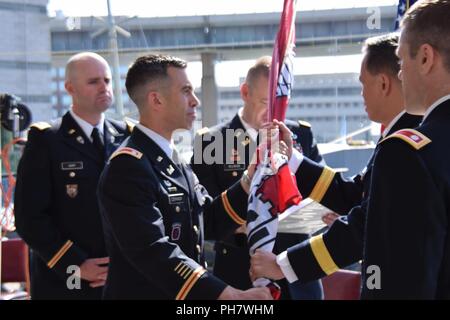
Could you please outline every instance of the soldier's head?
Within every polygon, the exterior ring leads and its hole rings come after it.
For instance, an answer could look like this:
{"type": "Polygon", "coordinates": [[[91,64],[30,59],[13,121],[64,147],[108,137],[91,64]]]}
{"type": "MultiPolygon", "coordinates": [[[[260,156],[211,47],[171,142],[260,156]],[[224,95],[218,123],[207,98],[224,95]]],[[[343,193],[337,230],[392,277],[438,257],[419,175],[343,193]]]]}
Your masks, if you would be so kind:
{"type": "Polygon", "coordinates": [[[186,70],[187,65],[186,61],[175,57],[164,55],[156,55],[150,54],[138,58],[129,68],[126,79],[126,85],[127,91],[130,97],[137,106],[139,111],[141,123],[153,126],[164,127],[164,130],[172,132],[177,129],[190,129],[196,116],[196,108],[199,104],[199,99],[195,96],[193,86],[187,75],[186,70]]]}
{"type": "Polygon", "coordinates": [[[399,74],[402,84],[408,111],[424,111],[437,99],[450,93],[450,0],[423,0],[415,3],[406,13],[401,24],[401,34],[397,53],[401,62],[401,70],[399,74]]]}
{"type": "Polygon", "coordinates": [[[113,102],[113,94],[111,80],[111,72],[108,64],[105,59],[96,53],[88,52],[82,52],[71,57],[66,65],[65,78],[65,87],[67,91],[72,97],[73,111],[82,118],[89,122],[92,119],[97,119],[101,113],[105,111],[113,102]]]}
{"type": "Polygon", "coordinates": [[[388,34],[366,39],[363,48],[363,57],[359,79],[362,85],[362,90],[361,95],[363,96],[367,114],[369,118],[373,121],[387,125],[404,109],[404,101],[402,95],[401,83],[397,76],[399,69],[398,58],[396,55],[396,51],[398,44],[398,34],[388,34]]]}
{"type": "Polygon", "coordinates": [[[249,69],[244,83],[241,86],[240,91],[244,104],[243,117],[245,121],[255,129],[259,129],[267,120],[268,96],[269,80],[269,76],[271,64],[271,57],[265,56],[258,59],[254,65],[249,69]]]}

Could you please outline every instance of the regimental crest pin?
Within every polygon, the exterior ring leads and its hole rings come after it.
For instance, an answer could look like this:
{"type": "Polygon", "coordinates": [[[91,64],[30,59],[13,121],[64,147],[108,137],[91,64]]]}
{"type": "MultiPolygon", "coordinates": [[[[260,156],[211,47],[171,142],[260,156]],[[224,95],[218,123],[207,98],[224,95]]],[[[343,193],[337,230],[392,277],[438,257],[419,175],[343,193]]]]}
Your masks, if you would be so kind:
{"type": "Polygon", "coordinates": [[[250,142],[250,138],[249,137],[245,137],[245,140],[241,142],[243,146],[247,146],[250,142]]]}
{"type": "Polygon", "coordinates": [[[76,184],[69,184],[67,185],[66,186],[66,191],[67,195],[71,198],[75,198],[78,194],[78,185],[76,184]]]}
{"type": "Polygon", "coordinates": [[[172,226],[171,235],[171,239],[172,241],[176,241],[180,239],[181,233],[181,224],[179,223],[174,223],[172,226]]]}

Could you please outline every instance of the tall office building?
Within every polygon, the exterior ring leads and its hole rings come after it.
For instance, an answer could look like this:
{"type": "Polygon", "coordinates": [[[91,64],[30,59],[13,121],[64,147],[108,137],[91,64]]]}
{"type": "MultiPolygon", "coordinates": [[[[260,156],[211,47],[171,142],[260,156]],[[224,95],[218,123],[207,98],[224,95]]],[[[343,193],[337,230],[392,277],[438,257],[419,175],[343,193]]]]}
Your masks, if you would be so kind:
{"type": "Polygon", "coordinates": [[[51,105],[51,90],[50,86],[51,80],[51,50],[49,18],[47,14],[47,6],[48,0],[0,0],[0,30],[2,30],[2,41],[0,41],[0,92],[13,94],[19,96],[26,105],[30,107],[34,121],[47,120],[52,118],[51,105]]]}

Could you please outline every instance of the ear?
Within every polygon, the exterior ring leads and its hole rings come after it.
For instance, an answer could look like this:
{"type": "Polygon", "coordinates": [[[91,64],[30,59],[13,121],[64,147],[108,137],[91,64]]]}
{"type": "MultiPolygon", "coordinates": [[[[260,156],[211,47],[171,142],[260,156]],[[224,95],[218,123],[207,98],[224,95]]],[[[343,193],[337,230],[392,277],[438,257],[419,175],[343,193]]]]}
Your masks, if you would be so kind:
{"type": "Polygon", "coordinates": [[[74,93],[74,87],[72,83],[73,82],[67,81],[65,81],[64,85],[67,92],[71,95],[75,94],[74,93]]]}
{"type": "Polygon", "coordinates": [[[416,59],[419,63],[419,67],[421,75],[422,74],[428,74],[436,63],[437,54],[436,50],[430,45],[428,44],[424,44],[419,48],[416,59]]]}
{"type": "Polygon", "coordinates": [[[249,94],[249,87],[247,83],[245,82],[241,85],[240,89],[241,97],[244,102],[247,101],[249,94]]]}
{"type": "Polygon", "coordinates": [[[390,91],[391,93],[392,85],[392,80],[388,75],[384,73],[380,73],[379,76],[380,86],[382,95],[385,96],[389,95],[390,91]]]}
{"type": "Polygon", "coordinates": [[[157,91],[149,91],[147,95],[147,99],[148,105],[152,106],[153,107],[159,107],[163,104],[162,97],[157,91]]]}

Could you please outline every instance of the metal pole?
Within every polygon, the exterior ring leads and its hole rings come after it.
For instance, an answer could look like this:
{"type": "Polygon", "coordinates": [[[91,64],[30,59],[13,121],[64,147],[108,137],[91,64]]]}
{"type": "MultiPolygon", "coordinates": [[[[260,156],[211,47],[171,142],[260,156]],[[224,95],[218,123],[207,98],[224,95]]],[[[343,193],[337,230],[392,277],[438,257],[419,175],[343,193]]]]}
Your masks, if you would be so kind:
{"type": "Polygon", "coordinates": [[[204,52],[201,54],[202,66],[202,79],[201,83],[202,97],[202,125],[210,127],[216,125],[218,122],[218,114],[219,110],[218,101],[218,90],[215,78],[215,69],[216,53],[208,52],[204,52]]]}
{"type": "Polygon", "coordinates": [[[116,112],[119,119],[123,119],[124,115],[121,82],[120,69],[117,39],[117,33],[114,18],[111,12],[110,0],[107,0],[108,12],[108,27],[109,33],[110,49],[112,56],[113,76],[114,92],[116,108],[116,112]]]}
{"type": "MultiPolygon", "coordinates": [[[[3,218],[3,214],[0,209],[0,289],[1,291],[2,281],[2,253],[3,235],[3,226],[2,222],[3,218]]],[[[0,151],[3,147],[3,146],[1,142],[2,140],[2,126],[0,126],[0,151]]],[[[2,199],[3,199],[2,191],[0,189],[0,208],[3,208],[3,203],[2,199]]],[[[0,157],[0,178],[2,178],[2,161],[0,157]]],[[[4,181],[0,181],[1,184],[4,181]]],[[[5,211],[6,213],[6,207],[5,209],[4,213],[5,211]]]]}

